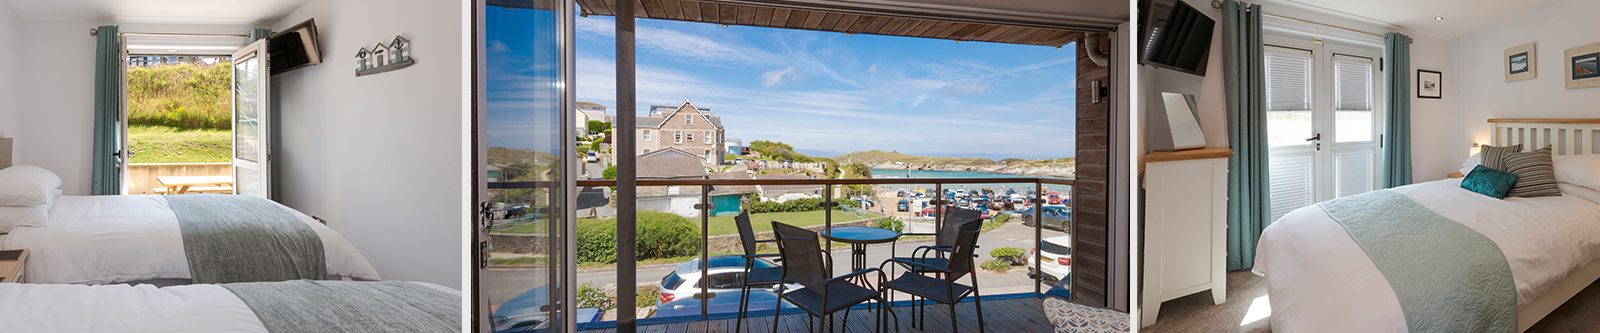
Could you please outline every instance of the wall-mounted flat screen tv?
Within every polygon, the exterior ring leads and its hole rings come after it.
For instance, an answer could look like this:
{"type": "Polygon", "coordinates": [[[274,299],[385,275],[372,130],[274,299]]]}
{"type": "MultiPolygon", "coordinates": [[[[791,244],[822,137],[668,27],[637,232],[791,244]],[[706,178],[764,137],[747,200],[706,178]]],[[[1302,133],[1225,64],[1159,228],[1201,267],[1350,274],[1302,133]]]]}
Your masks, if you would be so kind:
{"type": "Polygon", "coordinates": [[[1204,76],[1207,68],[1215,21],[1202,12],[1180,0],[1141,0],[1141,23],[1143,39],[1140,49],[1141,63],[1191,74],[1204,76]]]}
{"type": "Polygon", "coordinates": [[[317,31],[314,19],[310,19],[283,31],[275,33],[270,37],[267,45],[270,62],[269,70],[273,76],[297,69],[318,64],[321,62],[317,31]]]}

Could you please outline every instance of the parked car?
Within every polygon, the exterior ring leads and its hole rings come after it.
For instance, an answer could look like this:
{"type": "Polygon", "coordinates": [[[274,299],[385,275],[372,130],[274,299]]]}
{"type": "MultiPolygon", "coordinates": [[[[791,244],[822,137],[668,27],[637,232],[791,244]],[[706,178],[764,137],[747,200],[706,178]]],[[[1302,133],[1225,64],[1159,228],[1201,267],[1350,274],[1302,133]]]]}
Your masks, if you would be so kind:
{"type": "Polygon", "coordinates": [[[1065,281],[1070,273],[1070,259],[1071,255],[1070,246],[1070,236],[1058,236],[1044,239],[1040,242],[1040,246],[1030,250],[1029,255],[1026,260],[1029,267],[1028,277],[1032,278],[1039,277],[1041,270],[1045,278],[1057,281],[1065,281]],[[1042,270],[1035,266],[1035,256],[1039,256],[1038,261],[1043,265],[1042,270]]]}
{"type": "Polygon", "coordinates": [[[1063,201],[1063,198],[1060,193],[1054,192],[1049,192],[1046,197],[1048,205],[1062,205],[1063,201]]]}
{"type": "MultiPolygon", "coordinates": [[[[1041,208],[1040,215],[1042,215],[1043,224],[1043,228],[1062,231],[1066,231],[1071,219],[1070,208],[1062,206],[1045,206],[1041,208]]],[[[1023,222],[1025,226],[1033,227],[1034,212],[1030,209],[1018,210],[1023,216],[1023,222]]]]}
{"type": "Polygon", "coordinates": [[[910,207],[910,200],[903,199],[898,201],[896,210],[899,212],[909,212],[911,208],[910,207]]]}
{"type": "MultiPolygon", "coordinates": [[[[536,287],[510,298],[492,310],[490,323],[495,333],[519,333],[544,332],[549,331],[548,316],[546,309],[550,304],[548,300],[548,287],[536,287]]],[[[578,308],[576,317],[577,323],[581,324],[593,322],[600,320],[603,310],[596,308],[578,308]]]]}
{"type": "MultiPolygon", "coordinates": [[[[699,316],[702,297],[686,297],[657,305],[651,317],[661,318],[691,316],[699,316]]],[[[770,314],[775,306],[780,306],[786,309],[791,309],[796,307],[786,301],[781,301],[775,292],[770,290],[752,290],[749,295],[748,311],[754,314],[770,314]]],[[[737,289],[729,292],[715,292],[710,294],[710,300],[706,302],[708,314],[736,313],[740,311],[739,305],[740,293],[737,289]]]]}
{"type": "MultiPolygon", "coordinates": [[[[661,294],[658,300],[659,304],[665,304],[681,297],[688,297],[701,292],[701,283],[709,281],[708,292],[719,293],[728,292],[737,293],[744,278],[745,259],[738,255],[725,255],[708,258],[709,273],[710,279],[702,279],[698,259],[689,260],[676,266],[674,270],[663,278],[660,286],[661,294]]],[[[754,268],[770,268],[779,266],[772,262],[763,259],[755,261],[754,268]]]]}
{"type": "Polygon", "coordinates": [[[595,152],[590,151],[592,152],[588,152],[584,158],[584,161],[590,163],[595,163],[599,161],[599,155],[595,152]]]}

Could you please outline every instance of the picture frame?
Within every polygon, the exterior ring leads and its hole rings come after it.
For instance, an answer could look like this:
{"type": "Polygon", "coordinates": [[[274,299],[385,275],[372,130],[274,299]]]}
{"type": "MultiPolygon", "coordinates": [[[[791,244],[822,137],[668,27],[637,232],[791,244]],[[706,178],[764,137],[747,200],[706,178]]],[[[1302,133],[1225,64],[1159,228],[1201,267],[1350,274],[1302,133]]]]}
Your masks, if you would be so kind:
{"type": "Polygon", "coordinates": [[[1505,81],[1506,83],[1535,79],[1537,76],[1537,62],[1536,43],[1528,43],[1506,49],[1503,58],[1506,62],[1505,73],[1505,81]]]}
{"type": "Polygon", "coordinates": [[[1438,71],[1424,70],[1417,70],[1417,82],[1416,84],[1417,98],[1436,99],[1442,99],[1442,73],[1438,71]]]}
{"type": "Polygon", "coordinates": [[[1564,54],[1565,71],[1563,73],[1565,83],[1568,90],[1585,88],[1600,87],[1600,43],[1596,43],[1567,49],[1564,54]]]}

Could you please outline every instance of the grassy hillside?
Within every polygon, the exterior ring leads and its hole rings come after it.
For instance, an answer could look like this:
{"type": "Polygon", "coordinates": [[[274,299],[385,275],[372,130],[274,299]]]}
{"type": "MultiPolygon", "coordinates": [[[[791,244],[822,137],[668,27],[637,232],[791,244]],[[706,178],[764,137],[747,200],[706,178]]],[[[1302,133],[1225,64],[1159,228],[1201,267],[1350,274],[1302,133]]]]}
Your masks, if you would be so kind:
{"type": "Polygon", "coordinates": [[[129,149],[134,153],[129,163],[180,163],[231,162],[231,131],[214,129],[197,129],[185,130],[164,126],[129,125],[129,149]]]}
{"type": "Polygon", "coordinates": [[[175,127],[185,129],[196,129],[201,128],[226,130],[231,128],[231,63],[224,62],[213,65],[197,64],[183,64],[139,67],[132,67],[127,70],[128,117],[130,125],[147,125],[175,127]]]}
{"type": "Polygon", "coordinates": [[[910,164],[941,164],[964,165],[979,165],[994,164],[995,161],[984,158],[960,158],[919,156],[904,154],[892,151],[871,150],[847,153],[834,158],[844,163],[864,163],[869,165],[876,164],[900,162],[910,164]]]}

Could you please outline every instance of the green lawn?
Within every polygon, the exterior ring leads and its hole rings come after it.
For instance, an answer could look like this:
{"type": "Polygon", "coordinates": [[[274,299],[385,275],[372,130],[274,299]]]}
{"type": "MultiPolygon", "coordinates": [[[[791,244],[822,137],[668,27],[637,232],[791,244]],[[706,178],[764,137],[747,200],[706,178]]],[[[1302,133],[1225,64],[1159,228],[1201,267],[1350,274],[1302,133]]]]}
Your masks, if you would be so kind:
{"type": "Polygon", "coordinates": [[[135,125],[128,127],[129,137],[129,149],[134,153],[129,163],[180,163],[225,162],[231,161],[231,131],[212,129],[180,129],[175,127],[135,125]]]}
{"type": "MultiPolygon", "coordinates": [[[[751,214],[751,219],[755,232],[769,231],[771,228],[770,221],[778,221],[800,227],[824,224],[825,220],[824,211],[818,211],[751,214]]],[[[711,217],[709,224],[709,235],[726,235],[737,234],[737,228],[733,221],[735,216],[711,217]]],[[[537,221],[499,230],[495,232],[514,234],[534,234],[543,232],[546,224],[541,221],[537,221]]],[[[872,214],[862,215],[841,211],[833,211],[833,218],[834,222],[845,222],[879,217],[882,215],[872,214]]],[[[579,219],[578,223],[582,224],[593,223],[614,223],[612,219],[579,219]]],[[[699,218],[689,218],[694,224],[699,225],[699,218]]]]}

